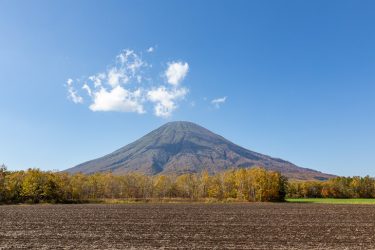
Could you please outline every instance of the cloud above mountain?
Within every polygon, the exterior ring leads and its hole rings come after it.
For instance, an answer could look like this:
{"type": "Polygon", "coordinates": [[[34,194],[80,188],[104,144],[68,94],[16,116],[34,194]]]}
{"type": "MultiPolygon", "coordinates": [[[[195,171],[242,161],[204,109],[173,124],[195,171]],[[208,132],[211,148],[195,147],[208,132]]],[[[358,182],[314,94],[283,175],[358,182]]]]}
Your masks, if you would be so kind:
{"type": "Polygon", "coordinates": [[[211,104],[213,104],[216,108],[220,108],[220,106],[226,102],[227,97],[226,96],[224,97],[218,98],[211,100],[211,104]]]}
{"type": "Polygon", "coordinates": [[[155,104],[154,107],[154,113],[156,116],[163,117],[169,117],[172,113],[177,107],[177,101],[184,98],[187,93],[188,93],[188,89],[182,87],[178,88],[169,89],[164,86],[162,86],[155,89],[153,89],[147,92],[147,99],[155,104]]]}
{"type": "Polygon", "coordinates": [[[79,95],[73,86],[73,81],[70,77],[66,82],[67,85],[66,85],[68,93],[68,98],[73,102],[77,104],[83,102],[83,98],[79,95]]]}
{"type": "MultiPolygon", "coordinates": [[[[186,77],[189,70],[189,63],[181,61],[166,62],[167,67],[159,72],[155,78],[151,73],[152,64],[144,60],[141,55],[130,49],[126,49],[116,56],[114,64],[106,66],[104,70],[85,78],[78,78],[75,80],[68,78],[66,86],[69,100],[77,104],[88,104],[89,109],[96,112],[131,112],[141,114],[147,113],[147,108],[152,107],[154,115],[165,118],[171,116],[178,106],[178,102],[184,99],[189,92],[188,88],[181,84],[186,77]]],[[[151,47],[147,51],[152,52],[155,50],[151,47]]]]}
{"type": "Polygon", "coordinates": [[[179,85],[179,84],[186,76],[188,72],[189,68],[189,67],[188,63],[180,62],[173,62],[168,64],[168,67],[165,73],[166,79],[167,77],[167,82],[172,85],[175,86],[179,85]]]}

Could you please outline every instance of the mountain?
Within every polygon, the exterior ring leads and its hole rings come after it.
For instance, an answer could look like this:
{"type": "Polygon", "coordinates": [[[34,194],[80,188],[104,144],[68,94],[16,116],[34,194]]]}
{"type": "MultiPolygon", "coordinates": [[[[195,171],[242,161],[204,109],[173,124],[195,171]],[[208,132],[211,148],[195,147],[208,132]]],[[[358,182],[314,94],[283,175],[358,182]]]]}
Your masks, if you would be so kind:
{"type": "Polygon", "coordinates": [[[326,174],[310,169],[299,167],[287,161],[251,151],[239,146],[216,134],[194,123],[193,122],[169,122],[132,143],[105,156],[81,164],[66,170],[66,172],[73,173],[81,172],[88,174],[98,172],[106,172],[110,171],[116,174],[131,172],[139,172],[150,175],[165,174],[197,173],[206,170],[210,173],[215,173],[232,168],[246,168],[256,166],[261,166],[270,170],[278,171],[290,178],[304,180],[324,180],[333,177],[333,175],[326,174]]]}

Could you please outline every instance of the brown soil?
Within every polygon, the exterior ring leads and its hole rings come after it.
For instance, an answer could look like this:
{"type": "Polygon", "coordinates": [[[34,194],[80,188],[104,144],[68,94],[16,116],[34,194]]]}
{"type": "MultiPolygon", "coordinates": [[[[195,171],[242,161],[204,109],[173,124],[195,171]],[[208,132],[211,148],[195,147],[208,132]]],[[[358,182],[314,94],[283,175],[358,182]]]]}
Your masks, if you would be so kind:
{"type": "Polygon", "coordinates": [[[248,203],[246,204],[152,204],[120,205],[62,205],[0,206],[0,249],[28,248],[45,249],[152,249],[158,248],[169,249],[301,249],[375,249],[375,206],[367,205],[290,204],[286,203],[248,203]]]}

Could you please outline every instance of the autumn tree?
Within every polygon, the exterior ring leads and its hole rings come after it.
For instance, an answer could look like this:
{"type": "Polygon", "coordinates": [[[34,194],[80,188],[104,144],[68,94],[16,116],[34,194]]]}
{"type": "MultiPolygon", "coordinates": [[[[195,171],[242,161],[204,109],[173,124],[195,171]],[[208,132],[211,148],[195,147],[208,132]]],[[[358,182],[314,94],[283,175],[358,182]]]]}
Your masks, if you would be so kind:
{"type": "Polygon", "coordinates": [[[6,188],[5,184],[6,178],[6,173],[7,169],[5,165],[3,163],[0,167],[0,202],[2,202],[6,201],[6,188]]]}
{"type": "Polygon", "coordinates": [[[39,169],[29,169],[25,174],[22,184],[22,186],[21,195],[27,200],[29,200],[35,203],[39,202],[44,198],[44,194],[45,176],[39,169]]]}
{"type": "MultiPolygon", "coordinates": [[[[3,167],[0,171],[0,202],[23,202],[27,201],[36,202],[82,202],[90,200],[107,199],[133,199],[172,198],[176,197],[196,200],[208,198],[218,200],[228,199],[242,201],[278,201],[284,199],[287,180],[277,172],[269,171],[262,168],[242,169],[230,170],[212,175],[205,172],[198,174],[185,174],[178,176],[163,175],[149,176],[138,173],[129,173],[121,175],[115,175],[111,173],[98,173],[90,175],[80,173],[72,174],[32,169],[10,172],[3,167]]],[[[352,188],[362,195],[373,195],[374,185],[373,179],[370,178],[352,182],[352,188]]],[[[330,183],[329,195],[335,190],[330,183]]]]}

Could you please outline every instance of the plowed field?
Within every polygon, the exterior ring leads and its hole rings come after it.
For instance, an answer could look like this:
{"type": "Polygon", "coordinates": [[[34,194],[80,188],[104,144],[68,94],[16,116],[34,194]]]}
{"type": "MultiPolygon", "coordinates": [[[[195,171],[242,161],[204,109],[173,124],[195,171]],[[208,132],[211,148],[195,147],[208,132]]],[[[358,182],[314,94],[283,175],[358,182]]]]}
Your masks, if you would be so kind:
{"type": "Polygon", "coordinates": [[[369,205],[292,204],[288,203],[247,203],[245,204],[148,204],[126,205],[30,205],[0,206],[0,249],[29,248],[34,249],[153,249],[157,248],[172,249],[326,249],[375,249],[375,206],[369,205]]]}

